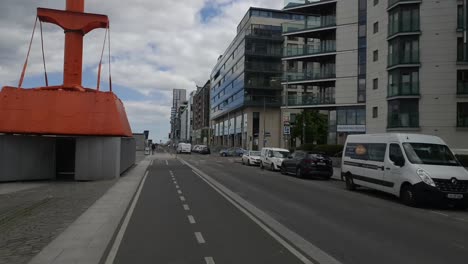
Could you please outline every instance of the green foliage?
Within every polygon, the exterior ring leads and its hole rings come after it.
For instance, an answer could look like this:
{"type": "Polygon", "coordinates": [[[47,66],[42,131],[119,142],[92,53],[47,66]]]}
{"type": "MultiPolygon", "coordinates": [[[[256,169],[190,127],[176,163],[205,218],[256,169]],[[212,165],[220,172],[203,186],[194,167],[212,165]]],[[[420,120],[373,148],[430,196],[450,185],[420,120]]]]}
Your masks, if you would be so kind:
{"type": "Polygon", "coordinates": [[[328,131],[328,120],[327,115],[322,114],[317,111],[306,111],[297,115],[294,129],[292,131],[292,136],[295,138],[300,138],[302,143],[313,143],[315,140],[317,144],[322,144],[326,143],[328,131]],[[305,126],[305,140],[303,131],[305,126]]]}
{"type": "Polygon", "coordinates": [[[468,155],[456,155],[456,157],[464,167],[468,167],[468,155]]]}

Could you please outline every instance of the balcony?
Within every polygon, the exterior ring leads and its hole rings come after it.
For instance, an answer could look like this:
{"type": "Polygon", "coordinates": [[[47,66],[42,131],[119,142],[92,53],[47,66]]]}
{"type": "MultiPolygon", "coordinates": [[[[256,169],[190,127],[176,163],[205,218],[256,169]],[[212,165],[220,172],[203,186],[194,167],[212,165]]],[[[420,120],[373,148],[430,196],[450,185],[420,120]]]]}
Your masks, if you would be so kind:
{"type": "Polygon", "coordinates": [[[418,82],[415,82],[411,83],[403,83],[400,85],[389,85],[388,92],[388,97],[410,96],[419,96],[419,84],[418,82]]]}
{"type": "Polygon", "coordinates": [[[390,112],[388,118],[388,124],[387,128],[391,129],[394,128],[419,128],[419,113],[417,112],[390,112]]]}
{"type": "Polygon", "coordinates": [[[248,37],[258,38],[267,39],[271,39],[276,40],[283,41],[283,39],[281,27],[278,26],[277,29],[254,28],[247,29],[245,32],[245,36],[248,37]]]}
{"type": "Polygon", "coordinates": [[[285,0],[284,3],[284,10],[293,10],[297,11],[296,9],[306,8],[309,7],[322,5],[330,3],[334,3],[337,1],[335,0],[285,0]]]}
{"type": "Polygon", "coordinates": [[[327,15],[325,16],[308,16],[305,21],[301,22],[287,23],[282,24],[283,31],[283,35],[293,33],[299,32],[316,30],[323,29],[328,29],[336,26],[336,15],[327,15]]]}
{"type": "Polygon", "coordinates": [[[420,67],[419,52],[415,52],[413,53],[408,55],[408,54],[401,56],[388,56],[388,65],[387,70],[391,70],[395,68],[402,67],[420,67]]]}
{"type": "Polygon", "coordinates": [[[289,83],[294,84],[292,83],[307,82],[312,82],[329,81],[333,81],[337,77],[336,76],[335,72],[309,71],[299,71],[297,72],[284,72],[283,75],[283,79],[285,80],[287,79],[289,83]]]}
{"type": "Polygon", "coordinates": [[[299,45],[289,46],[284,49],[284,57],[294,57],[312,55],[320,55],[320,54],[336,52],[336,41],[330,41],[325,45],[319,45],[321,46],[313,45],[299,45]]]}
{"type": "Polygon", "coordinates": [[[246,55],[259,56],[278,57],[282,57],[283,51],[282,53],[282,48],[269,48],[267,49],[261,48],[257,49],[246,49],[245,52],[246,55]]]}
{"type": "Polygon", "coordinates": [[[282,72],[282,64],[277,62],[246,62],[245,65],[245,70],[247,71],[260,72],[272,72],[277,73],[282,72]]]}
{"type": "Polygon", "coordinates": [[[272,106],[277,107],[281,105],[281,101],[280,97],[273,96],[257,95],[246,95],[244,98],[244,103],[245,105],[254,106],[272,106]]]}
{"type": "Polygon", "coordinates": [[[325,96],[318,94],[303,94],[301,95],[289,95],[287,105],[289,106],[293,106],[314,105],[326,105],[335,104],[335,101],[334,94],[326,96],[325,96]]]}
{"type": "Polygon", "coordinates": [[[457,84],[457,95],[468,95],[468,82],[460,82],[460,80],[457,84]]]}
{"type": "Polygon", "coordinates": [[[405,4],[409,4],[420,3],[423,1],[421,0],[388,0],[388,6],[387,10],[391,9],[399,5],[405,4]]]}

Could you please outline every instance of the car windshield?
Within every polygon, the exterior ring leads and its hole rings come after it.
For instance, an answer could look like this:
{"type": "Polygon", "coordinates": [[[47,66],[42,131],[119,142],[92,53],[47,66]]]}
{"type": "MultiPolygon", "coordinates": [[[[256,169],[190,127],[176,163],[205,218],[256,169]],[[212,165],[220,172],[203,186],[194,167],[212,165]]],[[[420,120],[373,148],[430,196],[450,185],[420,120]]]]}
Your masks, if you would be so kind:
{"type": "Polygon", "coordinates": [[[250,154],[250,156],[260,156],[260,151],[251,151],[250,154]]]}
{"type": "Polygon", "coordinates": [[[273,157],[280,158],[287,158],[289,154],[289,152],[285,151],[273,151],[273,157]]]}
{"type": "Polygon", "coordinates": [[[447,146],[438,144],[416,143],[403,143],[404,150],[410,162],[414,164],[442,165],[449,166],[461,166],[450,150],[447,146]]]}

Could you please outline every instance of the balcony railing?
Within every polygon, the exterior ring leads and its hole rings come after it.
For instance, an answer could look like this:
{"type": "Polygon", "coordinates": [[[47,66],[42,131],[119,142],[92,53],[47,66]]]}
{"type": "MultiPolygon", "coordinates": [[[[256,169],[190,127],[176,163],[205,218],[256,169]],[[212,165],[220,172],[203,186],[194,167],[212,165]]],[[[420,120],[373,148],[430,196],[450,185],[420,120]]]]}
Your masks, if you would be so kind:
{"type": "Polygon", "coordinates": [[[301,95],[289,95],[288,98],[288,106],[312,105],[318,105],[335,104],[335,99],[333,95],[324,96],[319,94],[303,94],[301,95]]]}
{"type": "Polygon", "coordinates": [[[304,81],[309,81],[325,79],[331,79],[336,77],[336,76],[335,72],[315,72],[301,71],[299,72],[284,72],[283,75],[283,79],[286,80],[286,78],[289,82],[304,81]]]}
{"type": "Polygon", "coordinates": [[[388,56],[388,67],[390,67],[401,64],[418,64],[420,63],[419,56],[419,51],[417,52],[415,52],[408,56],[388,56]]]}
{"type": "Polygon", "coordinates": [[[282,70],[282,64],[277,62],[270,62],[272,63],[264,62],[246,62],[245,65],[245,69],[250,71],[269,72],[281,72],[282,70]]]}
{"type": "Polygon", "coordinates": [[[417,1],[421,2],[423,0],[388,0],[388,7],[390,7],[397,3],[402,2],[402,3],[407,2],[412,2],[417,1]]]}
{"type": "Polygon", "coordinates": [[[285,0],[284,3],[284,7],[285,9],[299,6],[304,5],[316,3],[323,2],[331,1],[329,0],[285,0]]]}
{"type": "Polygon", "coordinates": [[[281,40],[283,39],[282,32],[280,27],[277,28],[279,29],[266,29],[258,28],[248,29],[245,31],[245,35],[247,36],[263,38],[279,39],[281,40]]]}
{"type": "Polygon", "coordinates": [[[284,49],[284,57],[311,55],[312,55],[324,53],[335,52],[336,50],[336,41],[330,41],[325,45],[318,46],[310,45],[301,45],[289,46],[284,49]]]}
{"type": "Polygon", "coordinates": [[[304,22],[288,23],[283,23],[282,25],[283,29],[283,33],[287,33],[311,29],[317,29],[327,27],[335,26],[336,24],[336,16],[334,15],[329,15],[325,16],[309,16],[304,22]]]}
{"type": "Polygon", "coordinates": [[[388,94],[389,97],[402,96],[415,96],[419,95],[419,84],[418,82],[414,82],[410,84],[393,85],[389,85],[388,94]]]}
{"type": "Polygon", "coordinates": [[[245,50],[245,54],[250,55],[270,56],[281,57],[283,53],[281,48],[276,48],[274,49],[247,49],[245,50]]]}
{"type": "Polygon", "coordinates": [[[460,95],[468,95],[468,83],[466,82],[458,82],[457,87],[457,94],[460,95]]]}
{"type": "Polygon", "coordinates": [[[419,113],[417,112],[406,113],[404,112],[390,112],[388,118],[388,128],[418,128],[419,126],[419,113]]]}

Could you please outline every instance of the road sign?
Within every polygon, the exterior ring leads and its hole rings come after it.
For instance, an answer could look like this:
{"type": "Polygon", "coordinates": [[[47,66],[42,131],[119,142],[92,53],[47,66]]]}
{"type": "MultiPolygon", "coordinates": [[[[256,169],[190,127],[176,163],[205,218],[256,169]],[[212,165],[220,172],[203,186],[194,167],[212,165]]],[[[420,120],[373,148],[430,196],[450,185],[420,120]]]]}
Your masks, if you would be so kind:
{"type": "Polygon", "coordinates": [[[271,133],[269,132],[265,132],[265,137],[271,137],[271,133]]]}
{"type": "Polygon", "coordinates": [[[289,125],[285,125],[283,128],[283,134],[286,135],[290,135],[290,126],[289,125]]]}

